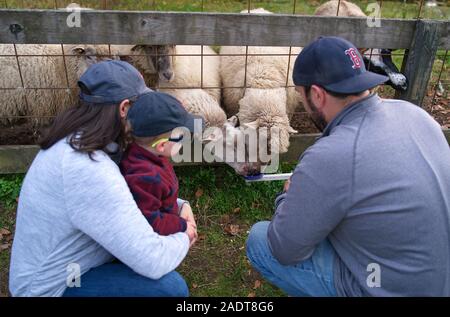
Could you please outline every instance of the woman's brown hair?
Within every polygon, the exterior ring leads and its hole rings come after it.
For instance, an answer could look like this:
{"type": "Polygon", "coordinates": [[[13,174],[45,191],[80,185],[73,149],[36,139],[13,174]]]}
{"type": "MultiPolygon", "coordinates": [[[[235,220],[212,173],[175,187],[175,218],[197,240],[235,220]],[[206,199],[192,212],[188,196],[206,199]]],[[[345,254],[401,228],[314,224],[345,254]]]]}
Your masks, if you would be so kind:
{"type": "Polygon", "coordinates": [[[78,105],[68,109],[57,116],[52,124],[43,134],[43,136],[38,143],[43,150],[48,149],[60,140],[67,137],[69,145],[76,151],[87,153],[93,161],[92,153],[97,150],[104,150],[106,146],[112,142],[117,142],[123,150],[126,143],[126,136],[125,129],[120,116],[118,104],[95,104],[89,103],[79,100],[78,105]]]}

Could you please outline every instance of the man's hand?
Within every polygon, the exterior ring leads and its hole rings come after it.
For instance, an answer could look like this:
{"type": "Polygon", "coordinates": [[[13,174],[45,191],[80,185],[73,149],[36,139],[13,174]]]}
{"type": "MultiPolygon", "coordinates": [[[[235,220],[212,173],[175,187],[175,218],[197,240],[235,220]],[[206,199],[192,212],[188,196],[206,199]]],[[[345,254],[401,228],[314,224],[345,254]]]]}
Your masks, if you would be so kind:
{"type": "Polygon", "coordinates": [[[287,192],[289,188],[290,184],[290,177],[284,184],[284,192],[287,192]]]}

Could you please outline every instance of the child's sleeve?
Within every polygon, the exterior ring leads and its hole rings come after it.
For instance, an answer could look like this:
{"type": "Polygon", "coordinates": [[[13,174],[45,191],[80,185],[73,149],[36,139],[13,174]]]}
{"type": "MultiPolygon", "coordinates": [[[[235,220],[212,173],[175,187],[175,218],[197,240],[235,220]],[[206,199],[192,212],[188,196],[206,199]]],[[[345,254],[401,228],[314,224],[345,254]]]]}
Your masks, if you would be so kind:
{"type": "Polygon", "coordinates": [[[141,174],[132,174],[130,175],[126,175],[125,178],[129,186],[135,200],[139,208],[155,232],[159,233],[161,235],[168,235],[179,232],[185,232],[187,228],[186,220],[182,218],[177,214],[163,211],[162,200],[162,193],[161,178],[159,174],[152,176],[141,174]]]}

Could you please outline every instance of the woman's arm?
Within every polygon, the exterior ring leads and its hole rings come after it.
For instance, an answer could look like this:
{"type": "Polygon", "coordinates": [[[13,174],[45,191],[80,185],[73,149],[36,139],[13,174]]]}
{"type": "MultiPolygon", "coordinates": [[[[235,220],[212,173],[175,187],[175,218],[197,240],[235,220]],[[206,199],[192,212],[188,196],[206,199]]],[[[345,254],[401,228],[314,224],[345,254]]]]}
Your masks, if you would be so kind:
{"type": "Polygon", "coordinates": [[[189,239],[187,233],[179,233],[167,236],[161,236],[154,232],[138,208],[118,167],[104,152],[97,152],[94,156],[96,163],[85,154],[67,151],[63,160],[64,190],[66,203],[65,207],[74,226],[88,235],[121,261],[140,274],[153,279],[157,279],[174,270],[181,262],[187,254],[189,247],[189,239]]]}

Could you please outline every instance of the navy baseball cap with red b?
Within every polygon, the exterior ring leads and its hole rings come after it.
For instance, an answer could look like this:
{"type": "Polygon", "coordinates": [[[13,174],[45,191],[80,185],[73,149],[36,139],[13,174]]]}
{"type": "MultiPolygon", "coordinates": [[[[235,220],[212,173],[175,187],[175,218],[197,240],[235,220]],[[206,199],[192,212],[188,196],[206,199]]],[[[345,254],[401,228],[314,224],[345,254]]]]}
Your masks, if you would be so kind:
{"type": "Polygon", "coordinates": [[[94,64],[88,68],[78,81],[78,85],[80,88],[80,99],[87,102],[97,104],[118,104],[124,100],[139,96],[153,90],[146,86],[145,82],[143,77],[137,69],[127,62],[115,60],[108,60],[94,64]]]}
{"type": "Polygon", "coordinates": [[[293,81],[296,86],[305,86],[318,85],[332,92],[347,94],[358,93],[374,87],[383,83],[390,79],[386,76],[380,75],[366,70],[363,60],[357,48],[350,42],[340,37],[324,36],[320,37],[303,49],[295,61],[293,73],[293,81]]]}

